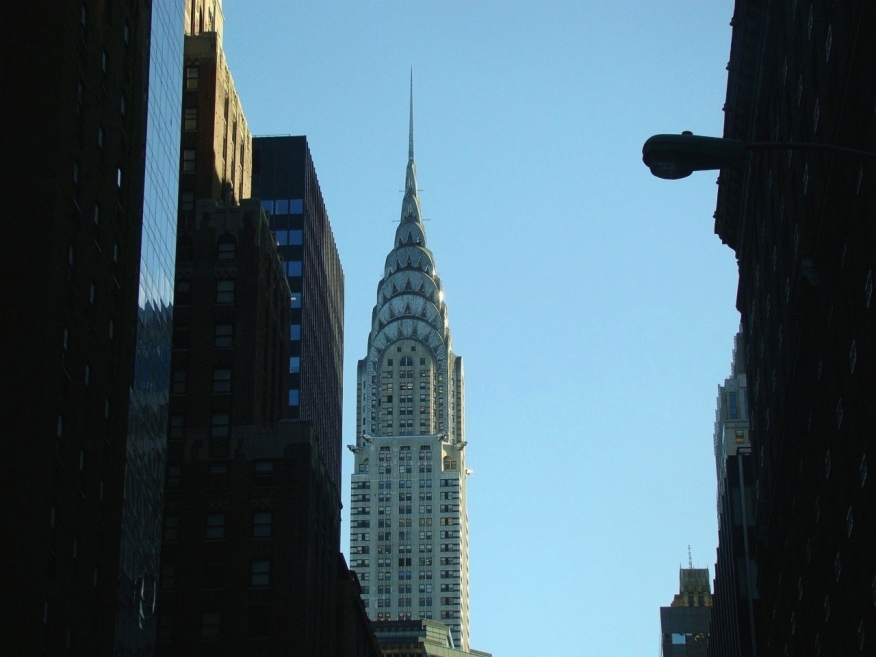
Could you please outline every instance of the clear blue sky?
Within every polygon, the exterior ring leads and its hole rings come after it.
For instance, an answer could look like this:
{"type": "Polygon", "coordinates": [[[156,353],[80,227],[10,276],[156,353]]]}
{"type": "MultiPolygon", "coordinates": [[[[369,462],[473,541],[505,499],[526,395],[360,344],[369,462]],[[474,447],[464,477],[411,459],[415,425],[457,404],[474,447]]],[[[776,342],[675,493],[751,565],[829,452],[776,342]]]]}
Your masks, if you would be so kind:
{"type": "MultiPolygon", "coordinates": [[[[427,233],[447,295],[455,351],[465,358],[469,484],[472,646],[502,657],[561,654],[607,657],[659,654],[659,607],[670,603],[690,543],[695,565],[713,568],[717,535],[712,437],[717,387],[729,373],[732,339],[738,325],[735,256],[713,233],[715,172],[673,182],[654,179],[640,160],[643,141],[662,131],[721,135],[733,2],[705,0],[347,2],[270,0],[225,0],[225,48],[254,135],[307,134],[346,276],[345,359],[345,444],[354,442],[356,361],[364,355],[376,288],[400,212],[407,148],[409,69],[414,71],[416,154],[427,233]]],[[[351,459],[346,459],[344,502],[348,504],[351,459]]]]}

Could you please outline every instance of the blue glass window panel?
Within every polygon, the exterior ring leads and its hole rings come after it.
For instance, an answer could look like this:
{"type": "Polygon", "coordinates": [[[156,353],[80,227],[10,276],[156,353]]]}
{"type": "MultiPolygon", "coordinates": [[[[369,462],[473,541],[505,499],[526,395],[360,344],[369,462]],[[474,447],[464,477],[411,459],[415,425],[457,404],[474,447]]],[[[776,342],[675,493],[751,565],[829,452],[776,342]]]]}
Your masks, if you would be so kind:
{"type": "Polygon", "coordinates": [[[289,202],[289,214],[303,214],[303,199],[291,199],[289,202]]]}
{"type": "Polygon", "coordinates": [[[299,390],[290,390],[288,396],[289,406],[299,406],[299,390]]]}
{"type": "Polygon", "coordinates": [[[284,199],[285,200],[275,200],[275,214],[280,215],[284,215],[289,213],[289,201],[284,199]]]}
{"type": "Polygon", "coordinates": [[[729,411],[730,419],[734,420],[738,419],[738,418],[737,392],[729,392],[729,411]]]}
{"type": "Polygon", "coordinates": [[[294,341],[301,339],[301,324],[292,324],[290,327],[290,339],[294,341]]]}
{"type": "Polygon", "coordinates": [[[288,237],[288,245],[301,245],[303,242],[303,230],[290,230],[288,237]]]}
{"type": "Polygon", "coordinates": [[[291,261],[285,263],[286,275],[289,276],[302,276],[302,261],[291,261]]]}
{"type": "Polygon", "coordinates": [[[290,299],[290,308],[301,308],[301,292],[293,292],[290,299]]]}
{"type": "Polygon", "coordinates": [[[274,232],[277,240],[277,245],[284,246],[288,244],[288,231],[284,230],[279,230],[274,232]]]}
{"type": "Polygon", "coordinates": [[[273,200],[262,200],[261,203],[262,203],[262,207],[265,211],[273,213],[273,209],[274,205],[273,204],[273,200]]]}
{"type": "Polygon", "coordinates": [[[289,373],[296,373],[300,372],[300,357],[293,357],[295,356],[289,358],[289,373]]]}

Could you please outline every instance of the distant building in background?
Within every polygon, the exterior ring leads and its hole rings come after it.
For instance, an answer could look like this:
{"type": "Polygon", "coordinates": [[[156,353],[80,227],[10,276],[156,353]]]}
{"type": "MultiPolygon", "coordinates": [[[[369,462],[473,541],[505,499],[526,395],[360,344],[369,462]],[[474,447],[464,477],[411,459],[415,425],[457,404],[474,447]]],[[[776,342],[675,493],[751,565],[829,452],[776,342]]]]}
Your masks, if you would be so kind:
{"type": "MultiPolygon", "coordinates": [[[[872,474],[876,451],[876,188],[874,159],[851,154],[802,149],[758,151],[720,172],[715,231],[736,253],[740,275],[737,299],[745,338],[744,358],[749,387],[752,457],[756,466],[755,503],[757,587],[762,603],[755,619],[759,655],[851,655],[872,653],[876,637],[876,496],[872,474]]],[[[876,4],[862,0],[796,2],[736,1],[734,16],[723,136],[750,142],[826,143],[876,153],[876,75],[876,4]]]]}
{"type": "Polygon", "coordinates": [[[717,482],[719,540],[711,621],[709,633],[709,657],[742,657],[756,654],[754,627],[755,607],[759,604],[756,583],[757,572],[752,557],[754,542],[754,468],[749,437],[748,392],[744,360],[745,344],[741,332],[735,339],[731,376],[719,387],[714,436],[717,482]]]}
{"type": "MultiPolygon", "coordinates": [[[[253,196],[260,199],[270,218],[291,290],[291,328],[288,336],[289,365],[286,377],[287,395],[287,417],[312,421],[316,430],[322,456],[326,461],[331,482],[340,497],[343,379],[344,277],[334,238],[306,137],[258,137],[253,140],[253,196]]],[[[340,507],[332,519],[340,545],[340,507]]]]}
{"type": "Polygon", "coordinates": [[[354,472],[352,476],[350,563],[362,582],[364,603],[372,620],[438,619],[450,627],[455,646],[469,650],[469,586],[466,493],[464,377],[461,357],[453,353],[447,308],[431,251],[427,247],[418,196],[413,144],[413,105],[411,100],[409,151],[401,219],[378,286],[366,357],[358,363],[356,444],[354,472]]]}
{"type": "Polygon", "coordinates": [[[709,623],[712,605],[712,600],[708,569],[688,568],[680,568],[679,576],[680,587],[670,606],[660,608],[663,657],[706,657],[709,643],[709,623]]]}
{"type": "Polygon", "coordinates": [[[422,618],[414,620],[394,620],[373,622],[374,631],[382,654],[387,657],[395,656],[400,657],[428,656],[433,657],[491,657],[490,653],[473,650],[463,650],[455,646],[452,634],[447,625],[438,621],[422,618]]]}
{"type": "Polygon", "coordinates": [[[1,522],[3,577],[1,649],[2,654],[138,654],[150,652],[154,635],[153,605],[158,558],[171,331],[182,55],[182,4],[166,0],[143,4],[84,1],[47,8],[43,3],[21,3],[6,16],[7,44],[4,72],[4,148],[16,157],[4,177],[6,186],[3,252],[3,369],[10,377],[3,396],[4,435],[0,455],[5,505],[1,522]]]}

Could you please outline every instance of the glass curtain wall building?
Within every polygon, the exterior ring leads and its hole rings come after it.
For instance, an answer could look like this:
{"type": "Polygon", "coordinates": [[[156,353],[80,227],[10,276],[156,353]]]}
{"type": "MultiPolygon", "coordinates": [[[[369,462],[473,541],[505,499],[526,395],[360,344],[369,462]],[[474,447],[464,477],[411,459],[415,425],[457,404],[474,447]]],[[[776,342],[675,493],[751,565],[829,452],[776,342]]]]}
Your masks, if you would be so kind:
{"type": "Polygon", "coordinates": [[[378,286],[366,357],[358,362],[356,444],[349,447],[356,455],[352,478],[350,559],[363,587],[363,600],[371,620],[436,619],[449,626],[456,647],[469,650],[468,565],[468,534],[466,496],[464,380],[462,358],[453,353],[447,306],[432,254],[427,245],[418,196],[413,136],[413,104],[411,99],[409,154],[400,222],[378,286]]]}
{"type": "Polygon", "coordinates": [[[119,574],[116,654],[151,654],[155,639],[155,604],[161,544],[161,521],[165,460],[166,456],[173,296],[179,179],[179,150],[182,98],[183,28],[183,5],[177,0],[154,0],[152,4],[144,190],[142,217],[143,225],[139,275],[134,376],[130,397],[119,574]]]}

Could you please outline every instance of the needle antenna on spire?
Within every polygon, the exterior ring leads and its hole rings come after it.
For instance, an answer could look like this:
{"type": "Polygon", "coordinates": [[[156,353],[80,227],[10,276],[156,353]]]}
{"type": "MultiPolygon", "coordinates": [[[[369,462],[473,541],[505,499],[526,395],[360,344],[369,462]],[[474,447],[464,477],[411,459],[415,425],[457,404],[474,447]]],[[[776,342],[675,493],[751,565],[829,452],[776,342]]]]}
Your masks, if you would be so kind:
{"type": "Polygon", "coordinates": [[[412,68],[411,66],[410,79],[410,108],[409,131],[409,161],[414,161],[414,137],[413,114],[413,87],[412,68]]]}

